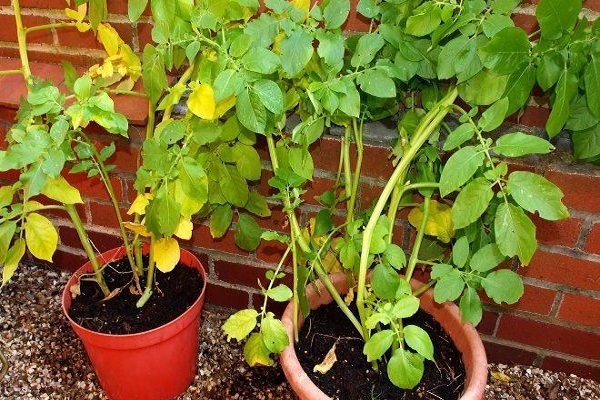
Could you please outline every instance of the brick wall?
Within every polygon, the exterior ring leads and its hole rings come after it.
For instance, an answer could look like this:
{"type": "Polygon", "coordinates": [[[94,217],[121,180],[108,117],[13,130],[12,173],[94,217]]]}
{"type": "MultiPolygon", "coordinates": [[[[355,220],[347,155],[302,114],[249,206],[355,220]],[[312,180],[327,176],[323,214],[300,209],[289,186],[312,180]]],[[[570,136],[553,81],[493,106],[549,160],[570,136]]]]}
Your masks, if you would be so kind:
{"type": "MultiPolygon", "coordinates": [[[[514,169],[537,170],[558,185],[565,193],[565,202],[571,214],[569,219],[556,222],[536,220],[540,248],[529,267],[520,269],[525,281],[525,295],[519,303],[510,307],[486,306],[483,320],[479,328],[486,345],[490,361],[539,365],[545,368],[566,371],[600,380],[600,169],[592,166],[569,165],[567,153],[546,158],[537,158],[529,163],[510,165],[514,169]]],[[[261,298],[256,288],[256,280],[279,259],[283,249],[277,245],[264,243],[252,254],[239,250],[234,244],[232,232],[218,240],[211,239],[207,225],[199,224],[195,228],[193,238],[186,246],[198,255],[209,271],[207,302],[221,306],[239,308],[260,304],[261,298]]],[[[58,83],[62,82],[62,71],[54,62],[66,58],[83,66],[97,60],[102,54],[91,33],[63,32],[59,35],[53,30],[30,37],[32,68],[35,74],[47,77],[58,83]]],[[[118,140],[116,153],[110,161],[117,165],[112,178],[124,213],[135,196],[133,188],[134,174],[146,117],[147,105],[143,99],[119,96],[115,100],[117,109],[127,115],[132,123],[130,130],[131,141],[118,140]]],[[[116,227],[116,218],[99,182],[75,175],[70,181],[85,194],[86,202],[79,207],[95,244],[101,251],[119,245],[116,227]]],[[[304,221],[319,210],[311,197],[319,194],[332,183],[339,153],[339,144],[335,138],[328,137],[315,144],[313,155],[316,168],[316,178],[310,185],[301,217],[304,221]]],[[[366,205],[376,197],[385,177],[390,175],[391,165],[381,162],[389,151],[385,146],[368,145],[365,150],[364,174],[359,201],[366,205]]],[[[127,22],[125,0],[109,0],[109,20],[136,52],[150,39],[150,18],[145,14],[137,24],[127,22]]],[[[62,268],[74,270],[85,260],[74,231],[65,215],[57,213],[55,219],[60,231],[61,243],[53,263],[62,268]]],[[[4,134],[14,117],[19,97],[24,92],[22,79],[17,76],[2,76],[0,80],[0,134],[4,134]]],[[[26,25],[53,22],[62,19],[65,0],[21,0],[26,25]]],[[[0,57],[14,57],[16,53],[15,37],[9,0],[0,0],[0,57]]],[[[542,128],[548,115],[547,106],[535,96],[519,122],[535,130],[542,128]]],[[[536,0],[532,0],[520,6],[514,20],[529,31],[537,30],[534,16],[536,0]]],[[[261,221],[262,227],[285,231],[285,216],[276,207],[271,218],[261,221]]],[[[398,222],[402,234],[396,239],[407,246],[414,232],[403,216],[398,222]]],[[[600,10],[600,0],[587,0],[584,14],[594,19],[600,10]]],[[[352,30],[365,28],[365,22],[353,14],[346,28],[352,30]]],[[[257,187],[261,193],[267,194],[270,171],[266,169],[257,187]]],[[[14,69],[16,60],[0,59],[0,69],[14,69]]],[[[14,174],[3,173],[0,178],[5,181],[15,180],[14,174]]],[[[101,142],[111,139],[97,131],[94,137],[101,142]]],[[[268,159],[264,145],[260,152],[263,158],[268,159]]]]}

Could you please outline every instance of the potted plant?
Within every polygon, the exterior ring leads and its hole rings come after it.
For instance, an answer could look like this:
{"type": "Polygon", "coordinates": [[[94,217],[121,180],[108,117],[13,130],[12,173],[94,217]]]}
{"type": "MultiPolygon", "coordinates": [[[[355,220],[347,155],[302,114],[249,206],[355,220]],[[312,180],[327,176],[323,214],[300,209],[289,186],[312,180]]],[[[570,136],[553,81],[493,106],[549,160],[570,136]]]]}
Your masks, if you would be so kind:
{"type": "MultiPolygon", "coordinates": [[[[582,2],[541,1],[536,11],[541,30],[529,35],[513,24],[510,15],[519,0],[440,2],[359,1],[357,11],[371,21],[369,32],[345,37],[340,29],[349,13],[350,1],[332,0],[316,5],[301,1],[266,1],[266,11],[249,21],[205,4],[200,4],[199,39],[217,52],[238,75],[231,88],[236,97],[235,113],[244,127],[266,136],[274,177],[269,181],[288,216],[290,235],[267,232],[262,238],[281,241],[289,246],[276,271],[267,273],[268,285],[261,287],[265,300],[260,310],[242,310],[232,315],[223,328],[230,339],[245,340],[244,356],[250,365],[271,365],[271,355],[284,352],[281,360],[285,372],[300,398],[329,398],[324,394],[303,390],[312,387],[304,372],[287,368],[303,317],[314,307],[333,300],[364,342],[362,350],[375,369],[383,367],[392,383],[403,390],[416,387],[435,354],[430,335],[422,327],[404,322],[426,303],[458,300],[463,321],[477,324],[482,317],[481,290],[494,302],[513,304],[524,294],[521,280],[506,261],[516,257],[520,265],[528,265],[536,249],[535,227],[526,213],[538,213],[541,218],[553,220],[567,217],[560,189],[534,172],[510,171],[504,159],[533,154],[548,154],[554,146],[543,138],[518,132],[492,136],[508,116],[524,107],[536,83],[551,95],[552,111],[545,128],[552,139],[566,125],[572,132],[576,157],[595,162],[600,150],[594,143],[600,111],[597,107],[597,25],[577,20],[582,2]],[[392,149],[394,170],[374,204],[359,210],[356,201],[361,169],[363,122],[398,115],[398,137],[392,149]],[[318,198],[324,207],[304,228],[295,214],[313,169],[310,147],[328,125],[342,126],[339,170],[334,186],[318,198]],[[417,230],[408,254],[394,242],[396,215],[401,208],[409,208],[409,221],[417,230]],[[281,322],[267,307],[269,301],[291,301],[281,322]],[[431,274],[427,282],[417,283],[411,280],[419,265],[431,274]],[[279,282],[289,261],[292,271],[292,289],[279,282]],[[301,122],[286,128],[286,114],[297,110],[301,122]],[[334,223],[340,203],[347,209],[341,223],[334,223]],[[329,277],[327,273],[339,271],[345,275],[329,277]],[[338,290],[351,289],[346,299],[338,290]],[[353,158],[351,142],[357,147],[353,158]]],[[[462,398],[481,398],[486,378],[485,357],[478,356],[483,376],[467,378],[480,386],[466,387],[462,398]]],[[[326,371],[333,366],[335,345],[316,370],[326,371]]],[[[217,78],[213,85],[230,84],[217,78]]],[[[435,314],[437,305],[424,309],[435,314]]],[[[253,2],[236,2],[246,6],[253,2]]]]}
{"type": "Polygon", "coordinates": [[[203,304],[207,277],[197,257],[179,247],[178,238],[189,239],[192,227],[190,216],[198,211],[203,200],[198,196],[192,199],[188,193],[206,192],[207,181],[197,174],[198,169],[189,153],[178,155],[173,164],[190,173],[181,178],[157,166],[153,145],[174,152],[180,132],[173,125],[167,140],[165,131],[154,131],[154,113],[150,114],[148,138],[144,144],[138,182],[139,194],[128,213],[135,216],[132,221],[123,221],[109,174],[111,167],[104,162],[115,152],[114,144],[100,148],[87,131],[88,124],[95,123],[111,134],[127,136],[128,124],[125,117],[115,112],[110,94],[147,96],[131,89],[142,73],[141,62],[110,25],[101,22],[106,13],[106,1],[83,3],[72,9],[66,9],[66,21],[40,26],[24,27],[18,1],[12,2],[16,22],[21,68],[1,73],[23,75],[27,88],[27,97],[22,100],[15,123],[7,135],[7,148],[0,153],[0,170],[17,170],[18,178],[14,184],[2,187],[2,285],[7,283],[27,250],[38,259],[51,261],[58,242],[58,232],[44,212],[67,213],[90,260],[71,277],[63,293],[63,309],[75,331],[83,341],[101,383],[110,398],[166,399],[174,397],[186,389],[193,378],[197,367],[199,316],[203,304]],[[48,28],[93,29],[107,53],[105,62],[93,66],[80,78],[72,65],[64,63],[67,94],[62,94],[56,85],[32,75],[28,60],[26,36],[30,32],[48,28]],[[99,177],[114,207],[124,245],[100,255],[96,255],[76,205],[83,202],[79,191],[68,182],[70,173],[86,173],[88,177],[99,177]],[[167,273],[178,265],[178,277],[184,281],[170,283],[167,273]],[[115,320],[126,321],[115,328],[102,329],[102,325],[115,320]],[[129,238],[128,229],[134,232],[133,239],[129,238]],[[148,237],[147,243],[142,243],[141,237],[148,237]],[[115,318],[107,310],[119,313],[115,318]],[[148,320],[134,326],[143,317],[148,320]],[[96,326],[89,321],[101,321],[96,326]]]}

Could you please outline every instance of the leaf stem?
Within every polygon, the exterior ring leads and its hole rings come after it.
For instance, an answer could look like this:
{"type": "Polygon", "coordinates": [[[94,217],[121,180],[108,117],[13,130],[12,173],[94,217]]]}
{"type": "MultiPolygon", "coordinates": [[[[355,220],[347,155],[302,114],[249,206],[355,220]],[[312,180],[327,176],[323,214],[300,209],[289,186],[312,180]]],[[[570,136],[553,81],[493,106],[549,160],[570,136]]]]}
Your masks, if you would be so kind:
{"type": "Polygon", "coordinates": [[[136,308],[142,308],[150,298],[153,292],[153,285],[155,269],[154,254],[155,240],[156,240],[154,235],[151,235],[151,240],[150,245],[148,265],[146,280],[145,285],[145,289],[142,295],[138,300],[136,304],[136,308]]]}
{"type": "Polygon", "coordinates": [[[418,255],[426,229],[426,225],[429,218],[430,211],[431,197],[427,195],[424,199],[423,208],[423,215],[421,223],[417,232],[417,235],[415,240],[407,268],[405,276],[405,280],[409,283],[411,279],[418,261],[418,255]]]}
{"type": "Polygon", "coordinates": [[[26,28],[25,29],[25,34],[28,34],[37,31],[47,29],[57,28],[72,27],[76,27],[76,23],[74,22],[56,22],[58,23],[53,23],[41,25],[34,26],[26,28]]]}

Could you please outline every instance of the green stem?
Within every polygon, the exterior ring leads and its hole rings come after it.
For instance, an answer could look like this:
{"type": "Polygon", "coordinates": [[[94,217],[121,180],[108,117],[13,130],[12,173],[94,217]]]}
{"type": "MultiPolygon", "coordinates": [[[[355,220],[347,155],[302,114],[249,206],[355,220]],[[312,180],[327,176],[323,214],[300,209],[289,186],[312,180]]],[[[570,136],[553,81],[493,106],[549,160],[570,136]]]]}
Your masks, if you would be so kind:
{"type": "Polygon", "coordinates": [[[405,276],[405,280],[409,283],[413,273],[418,261],[418,255],[426,229],[426,225],[429,217],[430,212],[431,196],[424,197],[423,209],[423,213],[422,220],[419,227],[407,268],[405,276]]]}
{"type": "MultiPolygon", "coordinates": [[[[365,308],[366,288],[366,281],[368,268],[370,243],[373,237],[374,230],[378,220],[382,213],[392,192],[400,179],[406,172],[421,147],[427,140],[446,116],[458,94],[456,88],[451,88],[448,93],[423,119],[416,130],[409,147],[396,167],[378,199],[363,235],[363,241],[362,245],[358,279],[357,297],[356,301],[361,321],[364,325],[367,317],[365,308]]],[[[370,336],[368,331],[365,327],[363,330],[363,336],[366,340],[370,336]]]]}
{"type": "MultiPolygon", "coordinates": [[[[360,322],[345,303],[329,278],[319,260],[314,261],[315,269],[323,284],[329,292],[333,299],[361,335],[363,334],[360,322]]],[[[309,245],[302,234],[297,218],[287,198],[283,200],[286,214],[290,224],[290,229],[302,251],[309,253],[312,251],[309,245]]],[[[266,137],[270,156],[274,174],[276,174],[279,166],[275,149],[276,149],[272,134],[267,134],[266,137]]]]}
{"type": "Polygon", "coordinates": [[[97,283],[105,296],[109,296],[110,292],[107,286],[102,273],[102,269],[90,242],[89,238],[78,213],[74,205],[65,203],[64,208],[69,215],[73,223],[75,229],[78,235],[84,250],[93,268],[97,283]]]}
{"type": "Polygon", "coordinates": [[[273,279],[270,280],[269,284],[265,293],[264,294],[264,298],[262,307],[261,318],[266,314],[268,299],[269,298],[266,292],[267,292],[272,288],[277,276],[279,273],[287,257],[291,250],[291,247],[288,247],[281,258],[277,266],[273,275],[273,279]]]}
{"type": "Polygon", "coordinates": [[[110,89],[106,91],[111,94],[120,95],[129,95],[144,98],[148,98],[147,94],[141,92],[129,90],[110,89]]]}
{"type": "MultiPolygon", "coordinates": [[[[298,274],[298,262],[296,241],[293,233],[291,236],[292,240],[291,241],[292,256],[293,278],[293,314],[292,319],[294,335],[294,339],[297,343],[299,340],[299,332],[298,323],[299,313],[298,274]]],[[[299,288],[302,290],[304,288],[299,288]]]]}
{"type": "Polygon", "coordinates": [[[353,220],[354,216],[354,208],[352,204],[351,205],[353,188],[352,185],[352,177],[350,159],[350,134],[351,126],[346,127],[344,136],[342,138],[342,151],[344,155],[343,167],[344,171],[344,191],[345,195],[347,212],[346,220],[349,224],[353,220]]]}
{"type": "Polygon", "coordinates": [[[423,285],[418,289],[413,292],[413,296],[418,297],[424,293],[428,290],[433,286],[435,281],[433,280],[431,280],[431,281],[423,285]]]}
{"type": "Polygon", "coordinates": [[[357,195],[362,167],[363,157],[362,127],[363,128],[362,120],[359,128],[356,119],[353,119],[353,125],[354,137],[357,149],[357,157],[351,189],[350,200],[348,206],[351,211],[352,209],[351,219],[348,219],[348,222],[353,222],[353,217],[355,209],[357,195]]]}
{"type": "Polygon", "coordinates": [[[401,188],[403,187],[401,183],[404,182],[406,173],[399,177],[399,184],[395,186],[392,193],[387,215],[389,224],[388,231],[388,243],[391,244],[393,240],[393,236],[396,218],[399,207],[400,202],[405,191],[401,188]]]}
{"type": "Polygon", "coordinates": [[[14,13],[15,21],[17,32],[17,38],[18,42],[19,54],[22,66],[22,71],[24,78],[27,83],[30,83],[31,77],[31,71],[27,51],[26,30],[24,27],[22,20],[20,7],[19,0],[11,0],[14,13]]]}
{"type": "Polygon", "coordinates": [[[0,76],[10,75],[23,74],[23,73],[22,69],[19,69],[15,70],[4,70],[0,71],[0,76]]]}
{"type": "Polygon", "coordinates": [[[155,268],[154,257],[155,238],[154,235],[151,235],[151,239],[149,255],[147,275],[145,285],[145,289],[142,295],[136,304],[136,308],[142,308],[150,298],[153,292],[153,285],[155,268]]]}
{"type": "MultiPolygon", "coordinates": [[[[178,81],[175,86],[182,85],[180,86],[185,86],[191,77],[193,71],[195,66],[194,62],[192,62],[184,72],[178,81]]],[[[174,104],[170,104],[165,108],[163,116],[162,121],[165,121],[171,117],[172,110],[174,106],[174,104]]]]}
{"type": "Polygon", "coordinates": [[[25,34],[29,34],[29,33],[41,30],[48,29],[57,28],[72,27],[76,27],[76,23],[74,22],[60,22],[56,23],[53,23],[41,25],[33,26],[34,27],[25,28],[25,34]]]}

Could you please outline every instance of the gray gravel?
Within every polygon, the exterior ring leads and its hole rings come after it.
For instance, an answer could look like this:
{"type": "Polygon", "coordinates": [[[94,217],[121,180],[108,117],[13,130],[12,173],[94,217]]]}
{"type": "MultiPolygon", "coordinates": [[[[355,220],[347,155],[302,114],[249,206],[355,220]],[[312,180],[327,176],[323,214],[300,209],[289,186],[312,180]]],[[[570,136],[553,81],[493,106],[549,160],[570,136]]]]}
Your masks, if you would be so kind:
{"type": "MultiPolygon", "coordinates": [[[[8,373],[0,383],[0,399],[106,399],[87,360],[84,349],[74,334],[60,310],[60,294],[69,274],[26,265],[20,269],[14,280],[0,292],[0,351],[4,353],[9,363],[8,373]]],[[[197,376],[188,390],[180,399],[293,399],[280,368],[249,368],[243,363],[241,346],[226,342],[220,328],[226,314],[223,310],[214,309],[207,306],[203,312],[198,361],[199,368],[197,376]]],[[[509,400],[591,400],[600,399],[600,384],[563,373],[552,373],[531,367],[490,365],[490,370],[494,373],[486,392],[486,400],[498,399],[509,400]]]]}

